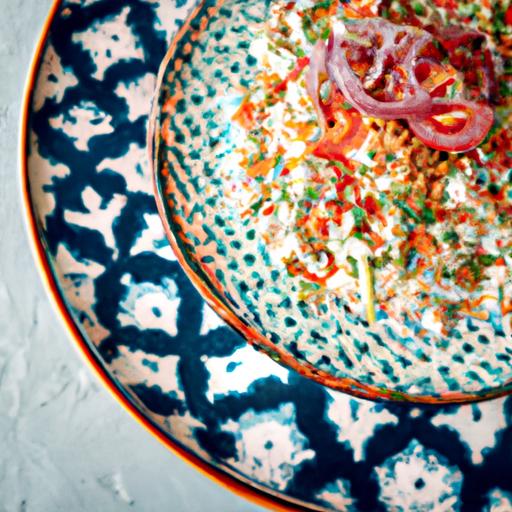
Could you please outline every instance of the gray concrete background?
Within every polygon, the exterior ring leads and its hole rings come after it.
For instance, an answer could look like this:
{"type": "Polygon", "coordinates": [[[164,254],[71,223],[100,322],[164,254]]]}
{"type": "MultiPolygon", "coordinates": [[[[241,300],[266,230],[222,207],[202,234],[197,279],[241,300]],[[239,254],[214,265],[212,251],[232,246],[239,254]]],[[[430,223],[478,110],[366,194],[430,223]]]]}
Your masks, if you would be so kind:
{"type": "Polygon", "coordinates": [[[76,512],[158,511],[181,512],[255,512],[261,509],[221,488],[170,453],[128,415],[91,374],[70,342],[50,305],[34,265],[24,228],[19,196],[19,178],[17,149],[19,114],[24,81],[34,46],[52,0],[0,0],[0,217],[2,221],[0,234],[0,512],[76,512]]]}

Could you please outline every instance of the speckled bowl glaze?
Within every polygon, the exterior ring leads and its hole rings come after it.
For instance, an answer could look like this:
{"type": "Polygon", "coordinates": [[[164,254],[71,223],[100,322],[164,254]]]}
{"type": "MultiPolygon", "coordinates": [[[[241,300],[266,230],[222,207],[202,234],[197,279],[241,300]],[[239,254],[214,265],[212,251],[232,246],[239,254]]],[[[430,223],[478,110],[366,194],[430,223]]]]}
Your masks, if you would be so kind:
{"type": "MultiPolygon", "coordinates": [[[[375,403],[329,389],[282,367],[249,346],[211,311],[191,284],[168,245],[153,199],[150,169],[146,157],[146,128],[158,67],[171,40],[193,6],[193,2],[141,0],[57,1],[34,62],[24,109],[21,146],[23,200],[36,259],[50,295],[73,340],[111,392],[157,439],[218,481],[273,510],[360,511],[503,511],[512,509],[512,398],[502,398],[478,404],[438,406],[375,403]]],[[[149,503],[135,506],[147,510],[149,503]]]]}
{"type": "Polygon", "coordinates": [[[511,389],[512,368],[507,351],[512,350],[512,333],[493,317],[488,321],[480,321],[468,316],[449,337],[434,338],[419,325],[400,326],[381,310],[374,325],[369,325],[365,318],[351,311],[350,305],[339,301],[311,304],[297,298],[298,279],[272,262],[268,247],[255,232],[254,226],[229,197],[234,183],[247,178],[232,171],[233,181],[226,179],[223,170],[233,167],[240,136],[232,117],[249,85],[261,70],[261,45],[252,44],[265,25],[272,2],[260,0],[215,2],[206,0],[191,17],[171,47],[161,69],[158,95],[153,115],[154,131],[154,168],[159,209],[172,245],[189,276],[214,309],[233,327],[276,360],[325,385],[357,395],[372,398],[426,402],[457,402],[477,400],[506,393],[511,389]]]}

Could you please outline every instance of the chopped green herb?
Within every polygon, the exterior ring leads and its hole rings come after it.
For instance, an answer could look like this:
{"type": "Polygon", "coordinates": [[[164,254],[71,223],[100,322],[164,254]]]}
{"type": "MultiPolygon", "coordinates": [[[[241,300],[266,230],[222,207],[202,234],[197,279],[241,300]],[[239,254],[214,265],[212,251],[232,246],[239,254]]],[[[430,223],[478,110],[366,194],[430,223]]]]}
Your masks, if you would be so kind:
{"type": "Polygon", "coordinates": [[[305,193],[306,191],[306,196],[310,199],[317,199],[319,198],[319,194],[317,190],[312,187],[307,187],[305,193]]]}
{"type": "Polygon", "coordinates": [[[351,210],[353,215],[356,226],[360,227],[362,223],[366,216],[365,212],[362,208],[356,207],[355,207],[351,210]]]}
{"type": "Polygon", "coordinates": [[[413,4],[413,8],[417,16],[424,16],[425,14],[425,10],[423,5],[419,2],[414,2],[413,4]]]}
{"type": "Polygon", "coordinates": [[[397,199],[392,202],[397,206],[400,207],[403,212],[409,217],[416,221],[416,222],[420,222],[420,218],[414,210],[410,207],[402,200],[397,199]]]}
{"type": "Polygon", "coordinates": [[[331,7],[332,1],[333,0],[325,0],[318,2],[312,7],[313,11],[320,9],[324,9],[327,10],[331,7]]]}
{"type": "Polygon", "coordinates": [[[453,276],[453,272],[449,270],[449,268],[445,265],[444,265],[441,273],[443,278],[447,279],[451,279],[453,276]]]}
{"type": "Polygon", "coordinates": [[[251,209],[253,210],[254,214],[257,214],[263,205],[264,203],[263,198],[260,198],[257,202],[251,205],[250,208],[251,209]]]}
{"type": "Polygon", "coordinates": [[[424,207],[426,208],[423,208],[423,217],[424,221],[428,224],[434,224],[436,221],[434,213],[432,209],[428,207],[424,207]]]}
{"type": "Polygon", "coordinates": [[[485,255],[480,255],[478,258],[479,263],[482,265],[487,267],[492,265],[496,262],[497,258],[498,257],[491,255],[487,254],[485,255]]]}
{"type": "Polygon", "coordinates": [[[359,167],[358,171],[361,176],[364,176],[370,169],[369,167],[363,164],[359,167]]]}
{"type": "Polygon", "coordinates": [[[459,241],[459,235],[454,231],[456,230],[450,230],[442,235],[442,241],[446,243],[453,244],[458,243],[459,241]]]}
{"type": "Polygon", "coordinates": [[[320,37],[322,40],[326,40],[329,38],[331,30],[329,27],[326,27],[322,32],[320,35],[320,37]]]}
{"type": "Polygon", "coordinates": [[[353,257],[351,256],[347,256],[347,260],[351,268],[349,274],[350,276],[355,278],[359,278],[359,273],[358,264],[357,260],[353,257]]]}

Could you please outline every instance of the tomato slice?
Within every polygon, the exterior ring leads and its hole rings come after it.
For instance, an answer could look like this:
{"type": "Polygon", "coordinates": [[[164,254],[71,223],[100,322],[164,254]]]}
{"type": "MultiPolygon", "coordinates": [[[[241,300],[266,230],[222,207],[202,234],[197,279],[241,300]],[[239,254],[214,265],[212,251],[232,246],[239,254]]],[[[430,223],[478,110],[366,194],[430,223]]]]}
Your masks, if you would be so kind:
{"type": "Polygon", "coordinates": [[[330,92],[330,96],[327,102],[320,102],[320,108],[326,124],[325,132],[313,150],[313,154],[319,158],[339,161],[349,168],[353,167],[346,155],[349,150],[358,146],[363,143],[367,135],[368,129],[363,123],[360,113],[354,109],[345,110],[342,106],[345,102],[345,98],[338,90],[333,87],[330,92]]]}
{"type": "Polygon", "coordinates": [[[432,111],[429,117],[421,119],[409,119],[409,125],[416,137],[428,146],[438,150],[453,152],[464,152],[475,148],[482,142],[493,125],[494,119],[493,110],[488,106],[461,99],[451,100],[441,100],[435,99],[432,107],[432,111]]]}

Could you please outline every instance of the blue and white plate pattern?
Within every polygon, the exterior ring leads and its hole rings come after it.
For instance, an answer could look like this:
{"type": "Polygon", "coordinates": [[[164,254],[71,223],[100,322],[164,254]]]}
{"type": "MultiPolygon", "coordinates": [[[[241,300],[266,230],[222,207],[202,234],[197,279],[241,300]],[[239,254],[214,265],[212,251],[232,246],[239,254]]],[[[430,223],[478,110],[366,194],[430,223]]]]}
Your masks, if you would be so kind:
{"type": "Polygon", "coordinates": [[[54,18],[42,58],[33,95],[28,134],[28,180],[40,237],[62,297],[79,328],[114,380],[140,409],[165,435],[211,465],[266,492],[317,510],[397,511],[512,510],[512,397],[477,404],[458,406],[419,406],[373,403],[329,390],[286,370],[249,346],[206,306],[181,269],[167,243],[155,206],[146,146],[146,129],[157,71],[172,36],[183,22],[195,2],[180,0],[64,0],[54,18]]]}

